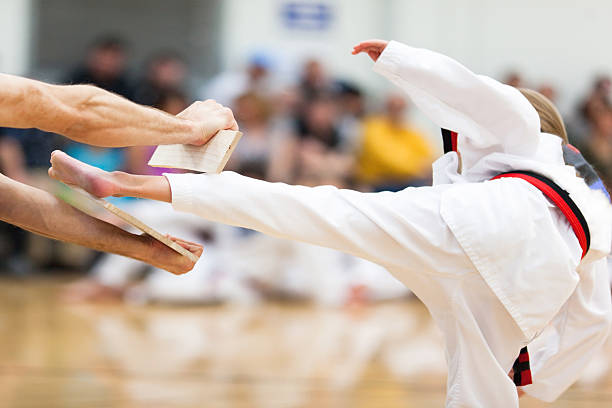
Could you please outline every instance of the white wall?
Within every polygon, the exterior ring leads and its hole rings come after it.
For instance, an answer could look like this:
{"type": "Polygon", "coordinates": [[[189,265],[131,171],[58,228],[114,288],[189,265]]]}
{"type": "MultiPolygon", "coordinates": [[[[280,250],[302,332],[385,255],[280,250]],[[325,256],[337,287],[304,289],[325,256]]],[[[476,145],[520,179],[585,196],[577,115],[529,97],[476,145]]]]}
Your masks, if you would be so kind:
{"type": "Polygon", "coordinates": [[[270,48],[294,63],[309,55],[321,56],[334,72],[359,81],[369,88],[378,89],[382,83],[370,71],[371,64],[364,58],[350,57],[349,52],[352,45],[362,39],[377,37],[398,39],[409,44],[434,49],[456,58],[475,71],[499,78],[511,69],[518,69],[535,87],[544,82],[550,82],[560,90],[560,106],[566,110],[583,93],[596,74],[603,72],[612,73],[612,54],[609,43],[612,38],[612,0],[590,0],[581,2],[572,0],[318,0],[332,6],[335,11],[335,22],[329,31],[321,33],[293,32],[284,28],[278,15],[283,0],[223,0],[222,25],[222,67],[235,69],[253,49],[270,48]]]}
{"type": "Polygon", "coordinates": [[[30,44],[31,12],[31,0],[0,0],[0,72],[19,74],[25,74],[29,68],[30,44]]]}
{"type": "MultiPolygon", "coordinates": [[[[349,54],[353,45],[360,39],[376,37],[383,37],[386,32],[385,7],[379,7],[386,1],[360,0],[329,0],[324,2],[332,7],[334,18],[329,30],[321,32],[312,32],[287,29],[283,24],[280,14],[281,8],[288,1],[278,0],[223,0],[222,19],[222,66],[227,69],[233,69],[241,65],[253,50],[272,50],[284,68],[297,67],[304,59],[315,56],[323,60],[335,73],[364,82],[371,78],[368,62],[363,58],[353,57],[349,54]]],[[[310,0],[301,0],[302,4],[310,0]]]]}

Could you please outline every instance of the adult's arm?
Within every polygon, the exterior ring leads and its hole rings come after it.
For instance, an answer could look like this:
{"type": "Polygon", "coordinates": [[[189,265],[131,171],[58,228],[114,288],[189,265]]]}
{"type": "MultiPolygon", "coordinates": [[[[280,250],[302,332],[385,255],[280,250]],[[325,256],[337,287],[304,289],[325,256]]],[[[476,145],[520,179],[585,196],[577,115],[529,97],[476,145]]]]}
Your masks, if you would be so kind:
{"type": "MultiPolygon", "coordinates": [[[[145,235],[137,235],[129,233],[112,225],[89,216],[82,212],[77,210],[51,194],[15,181],[0,174],[0,220],[10,223],[27,230],[46,237],[82,245],[96,250],[114,253],[142,261],[177,274],[189,271],[194,266],[191,261],[162,244],[145,235]]],[[[197,255],[201,254],[201,247],[185,243],[185,247],[197,255]]]]}
{"type": "Polygon", "coordinates": [[[475,74],[458,62],[449,57],[429,50],[411,47],[392,40],[385,47],[374,66],[374,71],[383,75],[406,92],[414,103],[439,126],[456,132],[474,148],[483,149],[493,148],[497,151],[520,155],[531,155],[537,148],[540,130],[540,123],[538,114],[524,96],[516,89],[485,76],[475,74]]]}
{"type": "Polygon", "coordinates": [[[197,102],[175,117],[156,109],[139,105],[112,93],[90,85],[55,85],[16,76],[0,74],[0,126],[19,128],[35,128],[64,135],[76,141],[99,146],[112,147],[139,145],[182,144],[203,144],[220,129],[237,128],[231,111],[213,101],[197,102]]]}

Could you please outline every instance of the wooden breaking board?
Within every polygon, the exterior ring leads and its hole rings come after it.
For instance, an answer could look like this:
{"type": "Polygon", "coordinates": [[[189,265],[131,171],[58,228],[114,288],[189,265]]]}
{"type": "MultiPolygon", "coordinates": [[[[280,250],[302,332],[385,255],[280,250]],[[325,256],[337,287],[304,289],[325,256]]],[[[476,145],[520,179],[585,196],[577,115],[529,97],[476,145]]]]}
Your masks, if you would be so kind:
{"type": "Polygon", "coordinates": [[[240,131],[226,130],[221,130],[205,144],[201,146],[185,145],[160,145],[156,149],[148,163],[149,166],[192,170],[194,171],[210,173],[220,173],[225,166],[242,135],[240,131]]]}
{"type": "MultiPolygon", "coordinates": [[[[151,236],[192,261],[197,262],[199,258],[189,251],[171,240],[164,235],[144,223],[135,217],[103,199],[95,197],[79,187],[75,186],[67,186],[97,205],[102,207],[122,220],[133,226],[139,230],[151,236]]],[[[70,204],[88,213],[91,212],[86,209],[81,209],[79,205],[75,202],[71,202],[70,204]]]]}

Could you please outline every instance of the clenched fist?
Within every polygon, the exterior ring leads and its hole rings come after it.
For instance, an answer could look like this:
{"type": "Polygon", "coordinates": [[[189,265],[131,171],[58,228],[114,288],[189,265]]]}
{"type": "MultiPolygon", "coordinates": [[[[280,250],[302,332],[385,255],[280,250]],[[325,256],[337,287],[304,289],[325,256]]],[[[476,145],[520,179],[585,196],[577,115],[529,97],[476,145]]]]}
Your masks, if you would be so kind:
{"type": "Polygon", "coordinates": [[[238,130],[238,126],[232,111],[228,108],[212,100],[200,101],[195,102],[176,116],[193,122],[197,125],[197,131],[192,142],[189,144],[196,145],[200,145],[204,144],[219,131],[225,129],[238,130]]]}

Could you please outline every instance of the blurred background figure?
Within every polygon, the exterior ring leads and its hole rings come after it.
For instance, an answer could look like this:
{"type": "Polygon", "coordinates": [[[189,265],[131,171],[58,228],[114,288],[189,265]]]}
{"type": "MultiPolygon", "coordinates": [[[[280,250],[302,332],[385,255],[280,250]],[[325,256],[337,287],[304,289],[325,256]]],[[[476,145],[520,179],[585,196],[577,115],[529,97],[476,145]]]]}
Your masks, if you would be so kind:
{"type": "Polygon", "coordinates": [[[143,72],[144,76],[136,86],[134,94],[134,101],[140,104],[159,107],[161,105],[168,102],[161,99],[168,99],[167,93],[173,93],[182,94],[184,99],[190,102],[192,98],[187,98],[188,92],[186,85],[188,74],[187,66],[185,62],[179,54],[171,50],[166,50],[158,53],[151,57],[146,66],[143,72]]]}
{"type": "Polygon", "coordinates": [[[83,62],[75,69],[66,76],[64,82],[71,84],[92,84],[130,99],[133,97],[133,90],[126,75],[127,53],[125,41],[121,38],[116,36],[108,35],[98,39],[91,45],[83,62]]]}
{"type": "Polygon", "coordinates": [[[508,85],[516,88],[520,88],[525,86],[524,82],[523,77],[518,71],[511,71],[507,73],[502,82],[508,85]]]}
{"type": "Polygon", "coordinates": [[[224,105],[233,107],[233,104],[239,96],[248,93],[252,93],[263,96],[268,96],[274,93],[278,88],[278,84],[273,77],[274,63],[272,56],[263,51],[259,51],[252,54],[248,59],[246,67],[243,70],[234,72],[223,72],[209,80],[201,90],[198,95],[200,99],[213,99],[224,105]]]}
{"type": "Polygon", "coordinates": [[[263,95],[251,91],[238,96],[233,104],[235,117],[244,135],[241,139],[228,164],[227,168],[258,179],[267,179],[268,171],[273,147],[277,141],[277,136],[273,120],[273,108],[271,100],[263,95]]]}
{"type": "Polygon", "coordinates": [[[555,102],[557,98],[557,92],[555,88],[552,84],[547,83],[540,85],[537,89],[537,91],[546,97],[553,102],[555,102]]]}
{"type": "Polygon", "coordinates": [[[410,186],[421,186],[430,183],[431,164],[433,160],[433,150],[424,134],[407,121],[407,103],[402,96],[392,94],[386,98],[384,113],[367,117],[363,125],[363,137],[357,163],[357,178],[360,183],[370,186],[374,191],[398,191],[410,186]]]}

